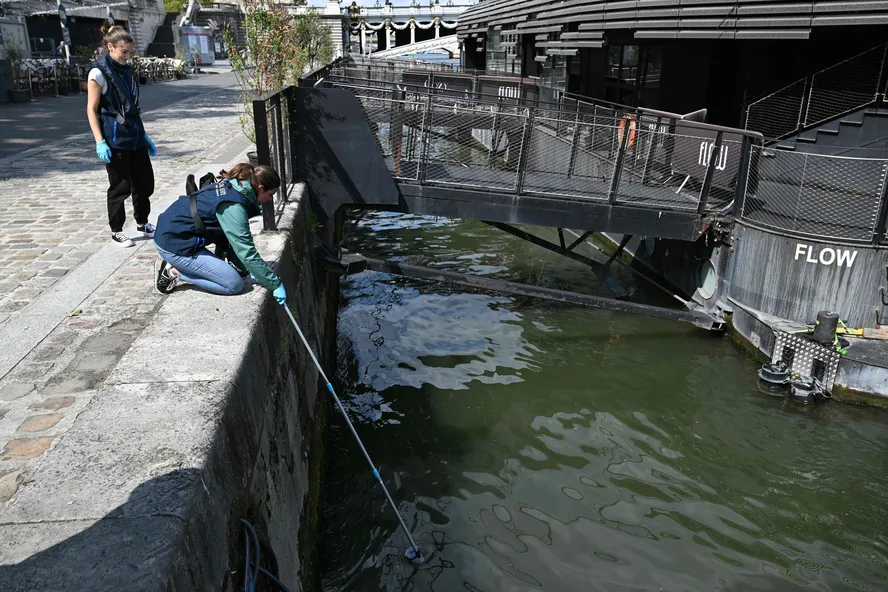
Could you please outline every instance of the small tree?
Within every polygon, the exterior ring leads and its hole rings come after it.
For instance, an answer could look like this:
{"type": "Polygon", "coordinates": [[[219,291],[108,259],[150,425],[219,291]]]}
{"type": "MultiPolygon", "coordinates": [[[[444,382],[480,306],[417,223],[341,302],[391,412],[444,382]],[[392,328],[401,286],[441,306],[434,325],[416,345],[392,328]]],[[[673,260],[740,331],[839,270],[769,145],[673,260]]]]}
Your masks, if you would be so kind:
{"type": "Polygon", "coordinates": [[[296,43],[304,53],[304,69],[312,70],[332,61],[333,51],[330,30],[323,22],[320,16],[314,12],[308,12],[297,15],[294,20],[296,43]]]}
{"type": "Polygon", "coordinates": [[[328,29],[323,27],[317,14],[308,12],[292,16],[285,6],[274,0],[243,0],[245,43],[239,48],[236,33],[227,25],[223,33],[223,39],[228,52],[229,62],[242,87],[244,111],[240,118],[244,133],[250,140],[256,142],[251,101],[269,92],[297,83],[299,76],[309,68],[328,62],[332,56],[332,47],[328,29]]]}
{"type": "Polygon", "coordinates": [[[185,3],[181,0],[164,0],[164,8],[167,13],[179,13],[184,12],[185,8],[185,3]]]}

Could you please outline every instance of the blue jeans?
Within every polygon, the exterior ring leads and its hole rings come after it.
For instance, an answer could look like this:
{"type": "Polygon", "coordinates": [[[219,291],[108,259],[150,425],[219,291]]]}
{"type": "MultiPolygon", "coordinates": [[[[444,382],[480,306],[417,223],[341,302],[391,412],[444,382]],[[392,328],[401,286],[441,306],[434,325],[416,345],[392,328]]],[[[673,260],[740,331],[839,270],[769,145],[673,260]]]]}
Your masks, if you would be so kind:
{"type": "Polygon", "coordinates": [[[194,257],[182,256],[168,252],[155,245],[160,256],[178,271],[180,280],[216,294],[229,295],[240,293],[244,288],[243,280],[235,269],[224,260],[218,258],[205,248],[200,249],[194,257]]]}

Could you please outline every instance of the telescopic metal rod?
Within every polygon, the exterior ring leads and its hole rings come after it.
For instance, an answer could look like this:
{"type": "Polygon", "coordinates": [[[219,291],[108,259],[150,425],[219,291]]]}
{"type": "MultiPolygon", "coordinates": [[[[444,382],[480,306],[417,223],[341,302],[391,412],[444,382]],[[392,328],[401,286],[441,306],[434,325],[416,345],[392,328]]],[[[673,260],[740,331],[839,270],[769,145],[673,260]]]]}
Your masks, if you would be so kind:
{"type": "Polygon", "coordinates": [[[408,550],[407,557],[412,561],[422,562],[423,558],[421,551],[414,540],[373,462],[355,429],[342,403],[322,368],[318,360],[300,328],[288,306],[284,303],[283,307],[286,312],[324,381],[327,389],[332,396],[348,427],[358,444],[360,449],[372,470],[372,474],[382,489],[389,504],[397,517],[399,524],[410,542],[411,548],[415,555],[411,557],[408,550]]]}

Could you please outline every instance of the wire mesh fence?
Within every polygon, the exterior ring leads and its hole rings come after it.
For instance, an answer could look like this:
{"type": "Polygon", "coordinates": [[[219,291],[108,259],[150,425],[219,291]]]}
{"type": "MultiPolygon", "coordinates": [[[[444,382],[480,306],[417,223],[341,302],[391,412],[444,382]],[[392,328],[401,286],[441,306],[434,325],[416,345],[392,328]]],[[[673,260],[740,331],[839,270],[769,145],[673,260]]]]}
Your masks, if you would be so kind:
{"type": "Polygon", "coordinates": [[[504,191],[514,191],[517,185],[517,176],[528,118],[524,115],[481,108],[448,107],[438,110],[433,102],[425,135],[427,144],[426,151],[424,180],[428,182],[474,188],[504,191]]]}
{"type": "Polygon", "coordinates": [[[573,137],[566,141],[566,134],[559,134],[558,130],[565,118],[550,118],[539,116],[534,119],[534,126],[527,144],[527,156],[524,163],[523,190],[528,192],[603,200],[607,200],[617,157],[616,128],[612,125],[597,125],[577,122],[574,118],[570,132],[573,137]]]}
{"type": "Polygon", "coordinates": [[[888,93],[888,81],[885,89],[879,89],[888,56],[888,44],[883,44],[803,78],[749,104],[745,111],[745,129],[760,132],[767,138],[779,139],[784,138],[842,115],[857,110],[877,101],[880,93],[888,93]]]}
{"type": "Polygon", "coordinates": [[[855,109],[873,101],[877,98],[879,82],[885,62],[887,44],[864,52],[812,75],[810,95],[805,113],[804,126],[812,126],[855,109]]]}
{"type": "Polygon", "coordinates": [[[779,138],[795,132],[799,128],[807,83],[806,79],[801,79],[780,89],[773,93],[748,105],[746,110],[745,129],[759,132],[767,138],[779,138]]]}
{"type": "Polygon", "coordinates": [[[876,232],[878,217],[888,171],[888,160],[884,159],[832,156],[776,150],[756,146],[752,148],[749,180],[747,187],[742,218],[764,226],[810,237],[870,242],[876,232]]]}
{"type": "Polygon", "coordinates": [[[715,131],[695,122],[683,122],[656,114],[614,118],[615,109],[571,100],[566,111],[547,106],[531,108],[499,99],[495,102],[478,102],[427,87],[398,90],[399,86],[365,87],[339,82],[335,85],[355,92],[378,139],[379,150],[397,179],[504,192],[565,196],[651,207],[693,211],[702,208],[711,197],[714,208],[732,202],[740,173],[741,135],[715,131]]]}

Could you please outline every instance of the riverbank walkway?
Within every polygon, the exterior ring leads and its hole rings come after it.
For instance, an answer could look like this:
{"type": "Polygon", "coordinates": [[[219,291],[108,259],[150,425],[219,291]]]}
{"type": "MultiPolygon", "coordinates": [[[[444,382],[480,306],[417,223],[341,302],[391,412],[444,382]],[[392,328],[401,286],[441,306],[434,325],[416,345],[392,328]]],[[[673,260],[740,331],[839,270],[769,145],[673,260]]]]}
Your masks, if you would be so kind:
{"type": "MultiPolygon", "coordinates": [[[[120,368],[121,359],[152,324],[167,297],[155,293],[153,282],[154,242],[136,233],[129,200],[125,231],[137,240],[135,248],[122,248],[110,241],[106,204],[107,175],[96,154],[84,115],[57,130],[51,142],[30,118],[17,129],[4,128],[2,145],[40,145],[0,159],[0,433],[0,587],[4,590],[159,589],[157,558],[169,541],[170,524],[148,520],[176,490],[146,487],[160,476],[193,465],[180,450],[206,446],[208,417],[194,417],[196,393],[187,380],[197,380],[186,360],[178,368],[164,355],[178,339],[168,320],[164,334],[144,337],[133,364],[120,368]],[[115,511],[142,520],[121,530],[94,528],[115,511]],[[142,582],[134,588],[128,578],[138,571],[142,582]],[[120,557],[140,544],[138,556],[120,557]],[[129,494],[140,490],[144,504],[129,494]],[[99,557],[107,564],[85,565],[99,557]],[[177,380],[182,386],[176,391],[168,386],[177,380]]],[[[171,100],[151,99],[154,107],[143,113],[146,127],[159,149],[153,163],[156,179],[151,221],[182,193],[187,174],[214,172],[243,160],[250,143],[242,132],[238,117],[242,110],[240,91],[232,73],[223,67],[184,90],[171,83],[148,86],[148,93],[167,92],[171,100]]],[[[43,101],[38,110],[57,113],[45,119],[55,126],[60,118],[85,112],[85,95],[43,101]]],[[[221,306],[196,292],[180,303],[177,322],[188,318],[187,306],[221,306]]],[[[16,106],[0,106],[0,119],[13,118],[16,106]]],[[[254,290],[244,298],[258,302],[266,291],[254,290]]],[[[221,308],[244,306],[244,301],[229,300],[221,308]]],[[[231,356],[219,355],[220,362],[238,366],[231,356]]]]}

